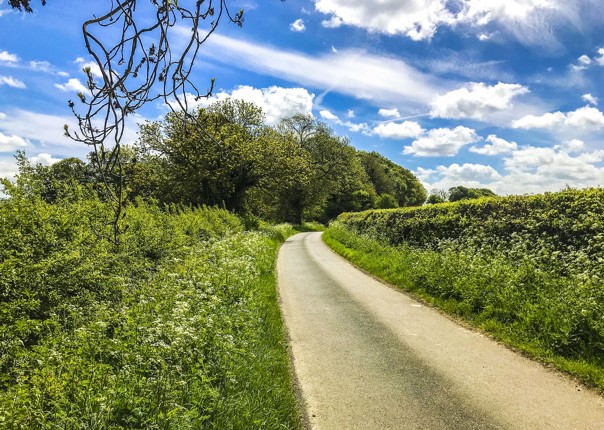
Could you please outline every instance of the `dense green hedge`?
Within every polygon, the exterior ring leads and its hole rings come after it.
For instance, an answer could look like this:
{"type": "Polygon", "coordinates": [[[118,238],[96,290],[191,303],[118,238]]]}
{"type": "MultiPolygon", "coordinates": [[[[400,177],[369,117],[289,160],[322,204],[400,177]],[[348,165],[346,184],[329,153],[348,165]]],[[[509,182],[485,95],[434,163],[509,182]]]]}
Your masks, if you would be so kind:
{"type": "Polygon", "coordinates": [[[342,214],[337,220],[347,228],[394,245],[405,244],[426,249],[437,249],[445,243],[457,244],[465,249],[477,249],[490,252],[495,251],[523,259],[527,256],[564,273],[570,269],[584,271],[587,265],[591,272],[604,273],[604,189],[584,190],[568,190],[557,193],[547,193],[543,195],[498,197],[393,210],[379,210],[342,214]]]}

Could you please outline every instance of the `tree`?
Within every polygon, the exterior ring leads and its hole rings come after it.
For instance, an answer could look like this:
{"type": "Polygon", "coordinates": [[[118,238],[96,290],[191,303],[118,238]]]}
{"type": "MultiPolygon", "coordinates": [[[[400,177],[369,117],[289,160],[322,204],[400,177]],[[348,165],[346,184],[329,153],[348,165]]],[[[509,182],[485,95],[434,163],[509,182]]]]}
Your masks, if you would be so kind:
{"type": "Polygon", "coordinates": [[[192,205],[218,205],[237,212],[243,212],[246,192],[252,187],[258,184],[264,172],[265,158],[269,155],[260,142],[264,127],[264,118],[261,110],[252,104],[239,100],[228,99],[204,108],[199,108],[191,119],[170,112],[164,121],[144,124],[141,128],[141,138],[136,148],[143,161],[153,164],[160,176],[154,178],[157,183],[157,194],[153,196],[165,203],[177,202],[192,205]],[[196,123],[204,123],[203,131],[193,126],[196,123]]]}
{"type": "Polygon", "coordinates": [[[423,204],[426,199],[426,192],[423,186],[415,176],[411,172],[388,159],[376,152],[369,152],[359,151],[358,155],[365,170],[378,195],[388,194],[395,197],[398,206],[417,206],[423,204]]]}
{"type": "Polygon", "coordinates": [[[479,197],[484,197],[497,196],[492,190],[485,188],[469,188],[461,186],[457,186],[449,189],[449,201],[452,202],[463,200],[481,198],[479,197]]]}

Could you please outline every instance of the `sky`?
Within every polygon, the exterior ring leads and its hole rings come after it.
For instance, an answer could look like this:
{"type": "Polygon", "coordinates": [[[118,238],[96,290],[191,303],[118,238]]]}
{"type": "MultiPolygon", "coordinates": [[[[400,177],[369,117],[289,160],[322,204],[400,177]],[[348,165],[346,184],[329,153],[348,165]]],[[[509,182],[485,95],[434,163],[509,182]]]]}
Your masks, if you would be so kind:
{"type": "MultiPolygon", "coordinates": [[[[527,194],[604,185],[604,31],[604,2],[597,0],[228,0],[233,10],[244,9],[245,22],[241,28],[223,21],[202,47],[192,75],[199,88],[209,88],[210,78],[216,78],[213,97],[204,104],[230,96],[259,104],[271,125],[296,113],[310,114],[329,125],[339,135],[347,136],[356,149],[379,152],[417,175],[429,191],[460,185],[489,188],[499,194],[527,194]]],[[[63,136],[63,125],[75,123],[66,101],[76,98],[87,80],[81,68],[91,65],[81,35],[81,23],[108,8],[110,1],[48,0],[46,7],[33,0],[34,14],[11,11],[5,0],[0,0],[0,177],[13,177],[17,171],[14,154],[22,149],[32,161],[47,165],[66,157],[85,157],[89,149],[63,136]]],[[[124,143],[135,141],[139,122],[161,119],[167,111],[166,106],[154,101],[129,118],[124,143]]]]}

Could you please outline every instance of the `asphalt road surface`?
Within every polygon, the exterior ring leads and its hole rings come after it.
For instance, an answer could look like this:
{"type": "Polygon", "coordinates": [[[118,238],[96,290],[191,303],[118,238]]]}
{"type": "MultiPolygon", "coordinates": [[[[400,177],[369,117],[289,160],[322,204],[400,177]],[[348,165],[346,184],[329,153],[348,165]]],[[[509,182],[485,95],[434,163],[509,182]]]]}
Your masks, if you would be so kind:
{"type": "Polygon", "coordinates": [[[320,233],[301,233],[289,239],[280,250],[278,265],[280,299],[290,340],[294,367],[305,409],[307,424],[312,429],[334,430],[355,429],[566,429],[604,429],[604,399],[586,390],[569,379],[521,356],[485,337],[461,326],[439,313],[362,273],[323,244],[320,233]]]}

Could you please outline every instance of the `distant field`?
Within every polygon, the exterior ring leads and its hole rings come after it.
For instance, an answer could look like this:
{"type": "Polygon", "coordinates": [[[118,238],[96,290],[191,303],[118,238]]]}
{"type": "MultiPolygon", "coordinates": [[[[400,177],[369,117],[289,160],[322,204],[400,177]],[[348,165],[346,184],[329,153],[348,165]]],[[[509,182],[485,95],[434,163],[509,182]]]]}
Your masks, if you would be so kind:
{"type": "Polygon", "coordinates": [[[536,196],[491,198],[404,209],[371,211],[343,214],[330,227],[324,235],[325,241],[337,251],[361,267],[490,333],[495,337],[531,355],[576,375],[589,384],[604,391],[604,189],[592,189],[583,191],[572,190],[536,196]]]}

